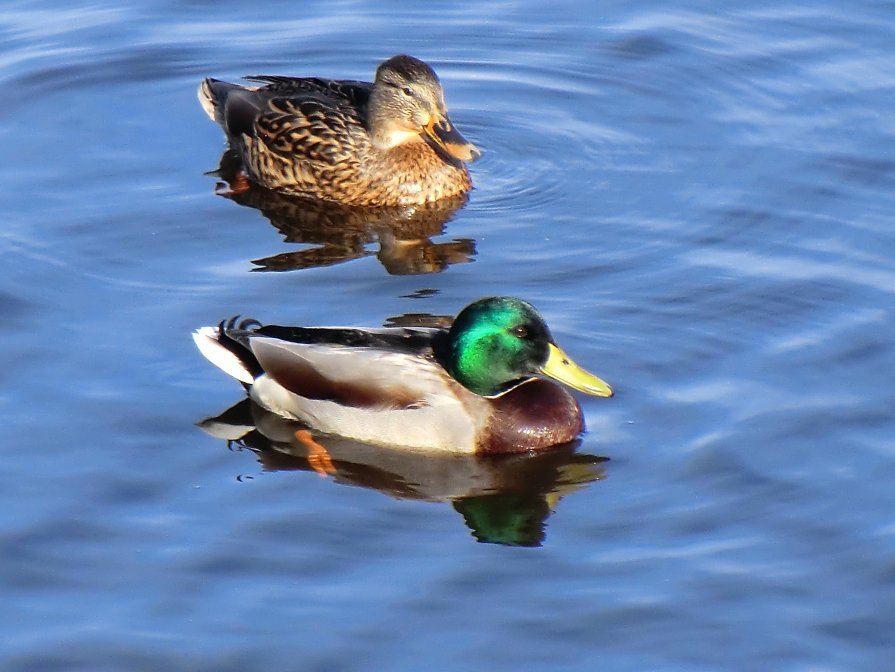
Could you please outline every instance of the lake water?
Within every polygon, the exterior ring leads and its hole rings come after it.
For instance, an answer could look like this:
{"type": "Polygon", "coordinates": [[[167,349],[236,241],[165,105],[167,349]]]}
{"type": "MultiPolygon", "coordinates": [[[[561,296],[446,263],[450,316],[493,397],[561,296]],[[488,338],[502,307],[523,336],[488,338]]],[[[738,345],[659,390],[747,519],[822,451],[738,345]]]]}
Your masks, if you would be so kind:
{"type": "Polygon", "coordinates": [[[3,352],[4,487],[0,493],[0,667],[4,670],[624,670],[780,670],[806,672],[893,669],[895,658],[895,22],[894,2],[586,2],[426,3],[354,1],[278,3],[262,9],[238,2],[13,2],[0,9],[0,78],[9,97],[0,108],[4,226],[0,230],[0,307],[6,327],[3,352]],[[237,313],[276,323],[381,325],[410,314],[446,315],[487,294],[512,294],[534,302],[567,352],[616,387],[615,399],[581,399],[589,429],[578,445],[535,459],[435,461],[334,442],[337,475],[326,479],[276,441],[285,429],[243,406],[226,416],[259,429],[229,446],[219,425],[196,426],[241,400],[242,389],[200,358],[189,331],[237,313]],[[199,79],[263,73],[369,79],[379,61],[402,51],[430,61],[442,79],[452,120],[485,154],[471,169],[476,190],[446,221],[336,226],[268,204],[237,203],[216,194],[213,176],[225,143],[194,97],[199,79]]]}

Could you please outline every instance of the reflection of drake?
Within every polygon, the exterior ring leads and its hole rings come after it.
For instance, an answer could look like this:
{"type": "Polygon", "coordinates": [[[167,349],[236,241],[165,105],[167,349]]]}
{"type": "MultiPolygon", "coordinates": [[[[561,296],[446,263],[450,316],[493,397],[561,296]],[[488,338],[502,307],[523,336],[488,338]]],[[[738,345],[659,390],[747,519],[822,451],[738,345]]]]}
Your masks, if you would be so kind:
{"type": "Polygon", "coordinates": [[[199,87],[199,99],[208,116],[222,126],[232,148],[239,154],[247,177],[254,183],[285,193],[359,206],[390,206],[423,204],[464,194],[472,187],[464,162],[476,159],[480,152],[462,137],[448,118],[442,87],[432,67],[415,58],[401,54],[382,63],[377,70],[374,83],[274,76],[249,77],[260,86],[248,87],[206,78],[199,87]]]}
{"type": "Polygon", "coordinates": [[[563,496],[605,476],[601,464],[606,458],[575,453],[575,443],[541,453],[484,458],[452,455],[433,456],[372,446],[336,437],[326,437],[326,458],[296,436],[302,433],[304,425],[281,418],[246,399],[217,417],[204,420],[199,426],[212,436],[227,440],[229,445],[252,450],[265,470],[303,470],[331,476],[335,482],[378,490],[395,498],[451,503],[461,515],[478,541],[523,546],[538,546],[543,542],[545,522],[563,496]]]}
{"type": "MultiPolygon", "coordinates": [[[[256,186],[245,189],[220,190],[221,195],[241,205],[258,209],[283,235],[285,242],[311,245],[315,247],[275,255],[253,261],[259,271],[285,271],[331,265],[372,255],[366,246],[376,241],[379,245],[378,258],[389,273],[396,275],[422,274],[442,271],[452,264],[469,262],[475,254],[475,245],[472,239],[458,239],[435,243],[430,238],[443,235],[446,224],[467,201],[464,195],[425,205],[368,208],[350,206],[285,195],[256,186]]],[[[233,150],[226,150],[221,158],[220,168],[213,172],[231,187],[237,178],[240,162],[233,150]]]]}
{"type": "Polygon", "coordinates": [[[609,397],[613,391],[603,380],[581,368],[557,346],[545,322],[530,303],[511,297],[489,297],[474,302],[460,312],[450,328],[361,328],[264,326],[253,320],[223,322],[217,327],[202,327],[192,334],[199,351],[212,363],[245,385],[252,400],[281,416],[306,422],[315,430],[374,444],[437,453],[491,454],[536,451],[572,441],[584,430],[583,413],[574,396],[552,379],[589,395],[609,397]]]}

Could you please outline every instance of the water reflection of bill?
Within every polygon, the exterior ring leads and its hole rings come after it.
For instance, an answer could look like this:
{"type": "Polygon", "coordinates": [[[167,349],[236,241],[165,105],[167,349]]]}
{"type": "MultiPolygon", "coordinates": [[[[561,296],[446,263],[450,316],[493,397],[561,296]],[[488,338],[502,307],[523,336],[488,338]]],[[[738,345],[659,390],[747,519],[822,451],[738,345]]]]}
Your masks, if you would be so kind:
{"type": "Polygon", "coordinates": [[[475,254],[475,242],[470,239],[457,239],[434,243],[432,238],[443,234],[447,223],[466,202],[466,196],[445,200],[433,205],[384,208],[360,208],[289,196],[255,186],[231,188],[237,181],[239,161],[230,149],[222,155],[220,168],[212,173],[222,179],[218,193],[241,205],[258,209],[284,237],[284,242],[313,247],[277,254],[252,261],[256,271],[284,271],[332,265],[375,254],[388,273],[395,275],[422,274],[444,271],[451,264],[471,262],[475,254]],[[372,243],[378,243],[378,252],[367,250],[372,243]]]}
{"type": "Polygon", "coordinates": [[[311,442],[299,438],[305,432],[302,425],[266,411],[246,398],[217,417],[205,419],[198,425],[209,434],[227,441],[229,446],[253,451],[264,470],[300,470],[326,474],[338,483],[374,489],[396,498],[450,503],[461,515],[475,538],[481,542],[521,546],[539,546],[544,542],[546,521],[562,497],[606,476],[603,464],[608,458],[575,453],[578,442],[538,454],[483,458],[471,456],[435,456],[368,445],[333,436],[317,437],[311,442]],[[318,441],[326,448],[326,461],[322,462],[312,445],[318,441]]]}

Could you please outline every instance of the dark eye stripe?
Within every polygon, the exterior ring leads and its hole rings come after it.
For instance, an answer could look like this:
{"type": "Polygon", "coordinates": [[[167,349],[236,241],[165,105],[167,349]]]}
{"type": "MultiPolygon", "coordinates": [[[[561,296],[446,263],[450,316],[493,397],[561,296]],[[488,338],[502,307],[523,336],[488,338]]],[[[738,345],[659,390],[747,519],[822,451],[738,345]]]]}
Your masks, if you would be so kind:
{"type": "Polygon", "coordinates": [[[412,96],[414,93],[412,88],[405,86],[400,85],[402,84],[391,82],[386,82],[387,85],[391,87],[399,90],[403,93],[408,96],[412,96]]]}

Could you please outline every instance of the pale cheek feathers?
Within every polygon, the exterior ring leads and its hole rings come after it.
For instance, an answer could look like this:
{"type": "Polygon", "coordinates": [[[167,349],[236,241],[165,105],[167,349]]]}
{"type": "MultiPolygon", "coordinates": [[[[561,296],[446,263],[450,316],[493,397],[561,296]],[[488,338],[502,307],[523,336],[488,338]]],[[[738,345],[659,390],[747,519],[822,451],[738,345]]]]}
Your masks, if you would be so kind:
{"type": "Polygon", "coordinates": [[[408,130],[399,128],[392,128],[375,139],[375,144],[378,150],[387,150],[409,142],[423,141],[418,132],[408,130]]]}

